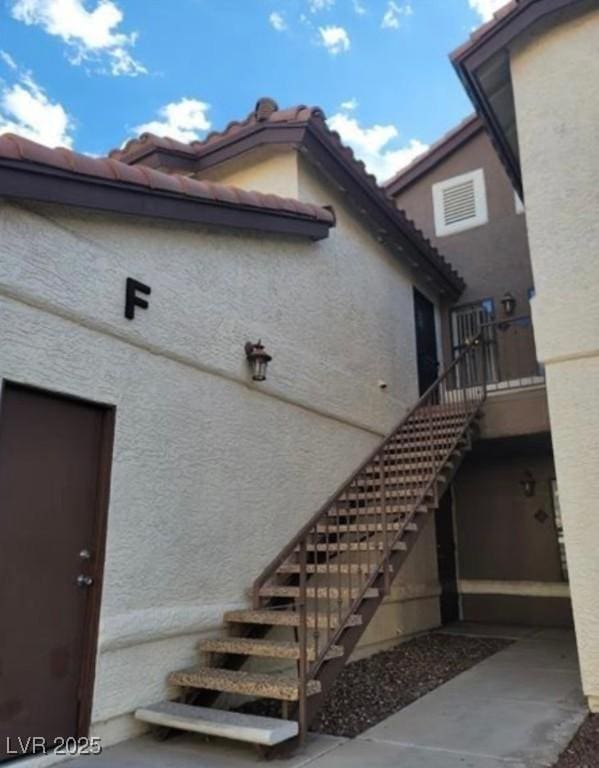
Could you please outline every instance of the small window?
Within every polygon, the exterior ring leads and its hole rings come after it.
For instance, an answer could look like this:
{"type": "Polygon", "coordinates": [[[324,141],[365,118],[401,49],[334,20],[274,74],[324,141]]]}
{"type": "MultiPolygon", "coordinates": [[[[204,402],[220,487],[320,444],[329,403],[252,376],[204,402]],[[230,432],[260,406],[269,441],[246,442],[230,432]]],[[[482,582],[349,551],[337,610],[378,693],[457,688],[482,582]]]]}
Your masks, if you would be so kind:
{"type": "Polygon", "coordinates": [[[455,177],[433,185],[432,189],[434,210],[435,230],[437,236],[449,235],[485,224],[488,220],[488,215],[484,173],[483,168],[455,177]]]}
{"type": "Polygon", "coordinates": [[[514,191],[515,209],[515,210],[517,214],[521,214],[525,212],[525,208],[523,203],[520,197],[516,191],[514,191]]]}

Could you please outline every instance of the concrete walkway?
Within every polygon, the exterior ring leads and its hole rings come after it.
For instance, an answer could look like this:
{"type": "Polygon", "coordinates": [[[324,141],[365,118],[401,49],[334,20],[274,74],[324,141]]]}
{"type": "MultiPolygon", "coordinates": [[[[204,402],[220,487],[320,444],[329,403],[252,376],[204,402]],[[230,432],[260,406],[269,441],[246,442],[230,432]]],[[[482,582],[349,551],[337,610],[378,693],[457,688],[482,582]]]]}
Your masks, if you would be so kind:
{"type": "MultiPolygon", "coordinates": [[[[552,766],[586,716],[586,709],[580,688],[577,658],[573,634],[562,629],[518,632],[521,638],[511,646],[479,664],[352,740],[321,736],[311,737],[304,752],[287,761],[275,761],[264,764],[274,767],[299,768],[308,765],[312,768],[494,768],[539,768],[552,766]]],[[[207,743],[193,736],[181,735],[163,744],[146,737],[128,742],[107,750],[98,758],[87,757],[66,763],[67,768],[238,768],[249,768],[261,761],[248,747],[217,742],[207,743]]]]}

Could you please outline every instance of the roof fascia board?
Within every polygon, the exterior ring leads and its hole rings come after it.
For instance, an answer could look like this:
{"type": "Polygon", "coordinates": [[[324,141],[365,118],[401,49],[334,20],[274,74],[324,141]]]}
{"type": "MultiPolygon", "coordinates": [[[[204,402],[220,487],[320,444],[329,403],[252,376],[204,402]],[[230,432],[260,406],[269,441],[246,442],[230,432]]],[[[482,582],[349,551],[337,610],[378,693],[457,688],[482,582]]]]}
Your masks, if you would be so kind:
{"type": "Polygon", "coordinates": [[[121,182],[115,183],[40,165],[35,163],[2,159],[0,163],[0,195],[8,199],[28,200],[46,203],[55,203],[105,212],[171,220],[213,226],[304,237],[319,240],[328,237],[329,224],[311,218],[287,212],[275,212],[249,206],[230,204],[144,188],[121,182]]]}
{"type": "Polygon", "coordinates": [[[386,185],[385,189],[389,195],[394,196],[403,191],[421,177],[434,169],[449,156],[460,148],[472,138],[484,129],[484,125],[478,120],[473,120],[438,146],[434,147],[419,160],[414,161],[414,165],[386,185]]]}
{"type": "Polygon", "coordinates": [[[195,170],[199,172],[233,159],[257,147],[265,145],[283,145],[298,146],[303,140],[307,124],[293,124],[289,125],[264,123],[250,126],[246,130],[241,131],[232,138],[227,138],[201,149],[197,154],[195,162],[195,170]]]}
{"type": "Polygon", "coordinates": [[[403,227],[400,220],[403,214],[397,209],[391,199],[383,201],[379,197],[350,165],[340,158],[338,152],[331,151],[331,142],[326,132],[310,123],[303,144],[311,161],[334,181],[336,185],[344,191],[351,191],[350,198],[355,206],[377,224],[380,241],[389,243],[394,234],[409,245],[420,256],[418,261],[410,257],[405,248],[397,243],[393,251],[412,268],[421,268],[426,280],[435,283],[439,292],[454,298],[458,298],[464,287],[463,281],[457,277],[453,280],[439,269],[422,250],[420,245],[414,237],[415,231],[412,225],[403,227]]]}
{"type": "Polygon", "coordinates": [[[514,39],[526,31],[534,24],[564,9],[578,5],[588,5],[587,0],[530,0],[519,5],[511,12],[498,20],[478,39],[457,49],[450,57],[455,69],[478,113],[487,128],[498,153],[522,200],[523,190],[521,168],[510,147],[488,98],[477,76],[477,71],[480,66],[503,49],[507,49],[514,39]]]}

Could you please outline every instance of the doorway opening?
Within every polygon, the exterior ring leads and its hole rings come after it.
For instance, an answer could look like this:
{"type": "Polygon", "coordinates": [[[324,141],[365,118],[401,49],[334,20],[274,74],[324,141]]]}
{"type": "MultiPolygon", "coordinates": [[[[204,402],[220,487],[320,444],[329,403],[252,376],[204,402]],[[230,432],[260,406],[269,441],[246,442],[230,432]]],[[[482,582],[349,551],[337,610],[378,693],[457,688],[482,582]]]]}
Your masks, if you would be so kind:
{"type": "Polygon", "coordinates": [[[0,717],[4,738],[0,744],[0,763],[36,751],[32,737],[44,738],[47,747],[60,739],[84,737],[89,731],[105,544],[115,409],[4,381],[0,403],[0,614],[4,626],[0,638],[2,681],[0,689],[0,717]]]}

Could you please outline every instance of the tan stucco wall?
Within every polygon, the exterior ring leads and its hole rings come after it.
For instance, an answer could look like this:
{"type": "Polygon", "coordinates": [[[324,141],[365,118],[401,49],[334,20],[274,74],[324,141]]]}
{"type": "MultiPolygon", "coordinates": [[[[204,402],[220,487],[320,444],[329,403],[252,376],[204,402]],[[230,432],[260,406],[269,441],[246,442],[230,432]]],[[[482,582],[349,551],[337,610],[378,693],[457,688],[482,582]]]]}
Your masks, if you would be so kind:
{"type": "Polygon", "coordinates": [[[488,393],[479,424],[481,439],[487,439],[513,437],[523,435],[546,433],[550,432],[550,425],[546,389],[544,385],[520,389],[510,392],[497,391],[488,393]]]}
{"type": "Polygon", "coordinates": [[[537,296],[532,305],[539,358],[546,363],[548,396],[556,467],[563,513],[573,604],[584,689],[592,706],[599,709],[599,303],[599,157],[597,84],[599,80],[599,10],[595,10],[529,39],[513,52],[511,62],[531,253],[537,296]]]}
{"type": "Polygon", "coordinates": [[[245,155],[237,159],[200,173],[198,177],[237,186],[244,189],[276,194],[285,197],[298,198],[298,165],[295,151],[290,150],[275,152],[258,149],[249,155],[245,155]]]}
{"type": "MultiPolygon", "coordinates": [[[[427,285],[421,284],[416,274],[402,264],[384,247],[378,243],[352,208],[346,196],[327,182],[293,149],[274,153],[258,149],[201,176],[251,189],[293,196],[305,202],[334,206],[337,222],[329,237],[330,247],[343,256],[338,264],[342,270],[353,270],[352,265],[361,265],[355,277],[375,300],[370,305],[359,300],[358,293],[338,294],[339,305],[343,302],[357,324],[380,318],[387,334],[393,335],[396,347],[385,364],[386,373],[380,377],[387,383],[389,393],[409,389],[413,400],[417,397],[413,372],[415,365],[415,337],[412,308],[412,285],[416,286],[435,303],[436,297],[427,285]],[[373,250],[382,261],[406,278],[401,285],[386,285],[383,277],[363,256],[373,250]],[[403,361],[409,361],[409,367],[404,367],[403,361]]],[[[410,556],[391,593],[380,608],[359,644],[353,657],[360,657],[393,645],[401,638],[438,626],[440,622],[436,545],[434,525],[430,525],[410,556]]],[[[355,346],[344,350],[358,378],[367,356],[367,351],[355,346]]],[[[441,360],[441,335],[438,327],[439,352],[441,360]]]]}
{"type": "MultiPolygon", "coordinates": [[[[248,591],[257,575],[413,403],[417,390],[411,274],[363,228],[352,223],[339,202],[341,215],[334,237],[315,243],[302,239],[227,232],[123,217],[94,215],[56,207],[0,204],[0,377],[116,406],[116,433],[93,722],[108,743],[136,732],[129,713],[168,694],[164,684],[169,671],[196,663],[198,638],[221,631],[223,611],[248,605],[248,591]],[[266,383],[251,382],[243,352],[244,341],[261,338],[273,356],[266,383]],[[131,322],[123,317],[125,279],[130,275],[151,285],[150,307],[131,322]]],[[[382,610],[382,633],[365,641],[377,647],[438,622],[434,544],[428,532],[408,562],[409,588],[421,596],[422,607],[399,591],[382,610]]]]}

